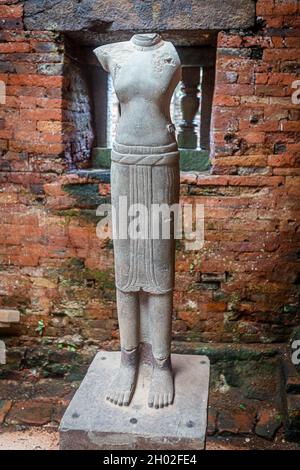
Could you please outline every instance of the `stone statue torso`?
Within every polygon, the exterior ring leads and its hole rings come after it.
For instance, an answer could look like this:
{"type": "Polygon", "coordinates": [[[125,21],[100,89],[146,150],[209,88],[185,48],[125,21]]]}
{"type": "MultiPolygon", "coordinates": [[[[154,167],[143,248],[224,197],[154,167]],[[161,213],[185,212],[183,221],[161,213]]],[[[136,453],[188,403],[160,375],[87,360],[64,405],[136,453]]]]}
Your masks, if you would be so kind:
{"type": "MultiPolygon", "coordinates": [[[[111,154],[111,199],[118,221],[120,213],[126,212],[120,206],[120,200],[126,200],[131,209],[140,203],[150,215],[153,206],[165,204],[172,205],[178,203],[179,183],[179,154],[175,134],[175,129],[170,118],[170,104],[173,92],[181,76],[181,64],[175,48],[171,43],[163,41],[158,34],[134,35],[130,41],[102,46],[94,51],[103,68],[112,75],[114,87],[120,103],[120,115],[116,135],[111,154]]],[[[116,286],[121,292],[137,292],[141,290],[149,293],[162,294],[172,291],[174,283],[174,226],[172,217],[168,218],[170,229],[170,237],[166,238],[161,235],[152,240],[152,218],[147,221],[141,220],[139,233],[136,238],[118,236],[117,227],[113,228],[116,286]]],[[[132,216],[128,215],[126,221],[129,227],[132,216]]]]}
{"type": "Polygon", "coordinates": [[[121,111],[117,129],[116,142],[128,145],[146,145],[150,146],[167,145],[176,141],[173,127],[170,116],[170,104],[172,95],[181,75],[180,61],[175,48],[170,42],[165,42],[159,37],[154,40],[154,44],[143,45],[134,37],[129,41],[101,46],[95,50],[95,54],[105,70],[111,73],[115,90],[120,103],[121,111]]]}

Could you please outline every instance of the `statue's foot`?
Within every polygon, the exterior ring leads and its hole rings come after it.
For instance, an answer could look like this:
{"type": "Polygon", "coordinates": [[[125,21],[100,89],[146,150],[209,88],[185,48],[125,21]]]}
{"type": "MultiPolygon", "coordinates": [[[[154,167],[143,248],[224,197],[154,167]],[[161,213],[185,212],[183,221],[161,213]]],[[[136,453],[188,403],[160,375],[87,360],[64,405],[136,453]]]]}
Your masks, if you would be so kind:
{"type": "Polygon", "coordinates": [[[171,362],[170,358],[164,360],[160,360],[154,359],[154,365],[150,388],[148,398],[148,403],[149,407],[162,408],[171,405],[173,401],[174,397],[174,386],[171,362]]]}
{"type": "Polygon", "coordinates": [[[132,398],[136,381],[138,364],[138,348],[131,351],[122,350],[121,355],[121,362],[119,370],[115,378],[110,386],[110,388],[106,395],[106,399],[115,404],[121,406],[128,406],[132,398]]]}

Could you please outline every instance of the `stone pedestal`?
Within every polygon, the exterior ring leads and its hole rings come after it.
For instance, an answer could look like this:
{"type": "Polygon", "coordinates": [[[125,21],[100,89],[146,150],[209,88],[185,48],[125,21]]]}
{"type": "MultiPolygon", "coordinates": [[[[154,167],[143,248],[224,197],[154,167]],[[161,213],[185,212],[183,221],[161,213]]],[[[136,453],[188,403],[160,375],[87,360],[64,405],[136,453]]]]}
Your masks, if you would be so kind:
{"type": "Polygon", "coordinates": [[[88,449],[119,450],[143,449],[150,450],[199,450],[204,449],[207,419],[207,409],[209,378],[209,359],[205,356],[180,355],[172,354],[172,361],[175,378],[175,400],[172,406],[161,409],[152,409],[147,406],[147,397],[152,368],[146,364],[141,365],[134,397],[129,407],[119,407],[105,400],[106,391],[119,366],[120,353],[102,351],[97,354],[90,367],[85,378],[66,411],[60,424],[60,448],[65,450],[88,449]]]}

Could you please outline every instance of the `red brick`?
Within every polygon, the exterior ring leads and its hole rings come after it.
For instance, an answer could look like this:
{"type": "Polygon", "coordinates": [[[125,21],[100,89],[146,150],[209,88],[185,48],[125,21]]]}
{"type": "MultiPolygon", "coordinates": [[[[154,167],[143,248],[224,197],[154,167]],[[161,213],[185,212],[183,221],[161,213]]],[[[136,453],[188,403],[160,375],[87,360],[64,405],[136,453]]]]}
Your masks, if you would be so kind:
{"type": "Polygon", "coordinates": [[[34,109],[36,105],[36,98],[31,96],[20,96],[19,99],[19,104],[20,108],[25,108],[34,109]]]}
{"type": "Polygon", "coordinates": [[[22,152],[22,151],[42,154],[51,155],[56,155],[62,153],[64,150],[64,145],[59,143],[50,144],[34,143],[15,140],[10,142],[10,150],[22,152]]]}
{"type": "Polygon", "coordinates": [[[199,322],[199,320],[207,319],[207,316],[205,312],[205,309],[204,309],[200,311],[202,312],[197,312],[189,310],[189,311],[180,310],[178,314],[178,318],[179,320],[183,320],[189,328],[194,328],[199,322]]]}
{"type": "Polygon", "coordinates": [[[11,5],[19,3],[19,0],[0,0],[0,5],[3,4],[9,6],[7,5],[11,5]]]}
{"type": "Polygon", "coordinates": [[[42,142],[47,143],[53,144],[57,143],[61,143],[63,142],[63,138],[61,134],[49,133],[43,133],[40,138],[42,142]]]}
{"type": "Polygon", "coordinates": [[[228,178],[228,183],[229,185],[240,186],[278,186],[282,184],[283,184],[284,180],[282,177],[276,176],[271,177],[267,176],[255,176],[257,175],[249,176],[233,176],[229,175],[228,178]]]}
{"type": "Polygon", "coordinates": [[[264,20],[266,21],[266,26],[269,28],[274,28],[278,29],[283,27],[283,16],[264,16],[264,20]]]}
{"type": "Polygon", "coordinates": [[[279,410],[269,408],[265,408],[260,411],[258,417],[258,421],[256,425],[255,432],[258,435],[265,438],[272,439],[274,436],[277,430],[282,424],[282,419],[281,414],[279,410]]]}
{"type": "Polygon", "coordinates": [[[249,127],[255,131],[256,132],[271,132],[280,131],[279,127],[280,123],[276,120],[268,120],[262,121],[257,124],[253,124],[247,120],[240,120],[239,123],[239,130],[242,131],[249,130],[249,127]]]}
{"type": "Polygon", "coordinates": [[[26,130],[27,131],[17,131],[14,133],[14,137],[18,140],[26,142],[37,143],[40,141],[40,133],[38,132],[30,132],[26,130]]]}
{"type": "Polygon", "coordinates": [[[286,121],[281,123],[281,130],[283,131],[300,132],[300,121],[286,121]]]}
{"type": "Polygon", "coordinates": [[[13,18],[18,18],[22,17],[23,13],[23,6],[21,5],[7,6],[9,5],[0,5],[0,17],[5,18],[10,18],[15,19],[13,18]]]}
{"type": "Polygon", "coordinates": [[[300,36],[295,36],[297,37],[285,37],[283,41],[283,43],[284,47],[291,48],[299,48],[300,46],[300,36]]]}
{"type": "Polygon", "coordinates": [[[267,156],[263,155],[247,155],[245,156],[240,156],[228,157],[220,158],[216,160],[214,160],[214,164],[215,162],[220,166],[232,166],[237,165],[235,166],[250,167],[254,166],[257,167],[265,167],[267,163],[267,156]]]}
{"type": "Polygon", "coordinates": [[[216,106],[235,107],[239,106],[240,104],[240,98],[235,96],[229,96],[218,95],[216,94],[214,98],[214,105],[216,106]]]}
{"type": "Polygon", "coordinates": [[[254,77],[253,73],[244,72],[240,72],[238,78],[238,83],[241,84],[253,84],[254,82],[254,77]]]}
{"type": "Polygon", "coordinates": [[[218,84],[215,89],[215,93],[218,95],[225,95],[240,96],[253,95],[254,91],[254,87],[252,85],[230,84],[218,84]]]}
{"type": "Polygon", "coordinates": [[[224,131],[225,130],[230,130],[233,128],[237,130],[239,129],[239,122],[236,115],[235,110],[231,108],[225,108],[221,110],[220,109],[216,110],[213,119],[213,128],[216,130],[224,131]]]}
{"type": "Polygon", "coordinates": [[[263,84],[263,85],[267,83],[270,75],[267,73],[258,73],[256,74],[255,75],[255,83],[258,84],[263,84]]]}
{"type": "Polygon", "coordinates": [[[0,139],[11,139],[13,135],[13,133],[11,129],[3,129],[1,130],[0,131],[0,139]]]}
{"type": "MultiPolygon", "coordinates": [[[[281,121],[285,119],[288,119],[289,114],[289,110],[287,109],[283,109],[277,106],[272,106],[266,105],[264,108],[264,118],[266,122],[274,120],[281,121]]],[[[280,122],[278,122],[278,128],[279,130],[279,126],[280,122]]]]}
{"type": "Polygon", "coordinates": [[[29,44],[28,43],[24,43],[12,42],[10,43],[0,43],[0,53],[16,53],[29,52],[30,48],[29,44]]]}
{"type": "Polygon", "coordinates": [[[9,412],[12,406],[12,401],[10,400],[0,400],[0,425],[2,425],[8,412],[9,412]]]}
{"type": "Polygon", "coordinates": [[[37,122],[34,120],[23,120],[18,123],[16,123],[14,127],[16,129],[14,130],[31,131],[36,131],[37,122]]]}
{"type": "Polygon", "coordinates": [[[31,46],[33,51],[36,52],[57,52],[59,49],[59,45],[53,41],[49,41],[31,40],[30,43],[31,46]]]}
{"type": "Polygon", "coordinates": [[[272,15],[274,10],[274,4],[273,0],[272,2],[264,0],[258,0],[256,6],[256,14],[259,16],[272,15]]]}
{"type": "Polygon", "coordinates": [[[293,48],[285,49],[287,48],[283,49],[268,49],[264,50],[263,56],[263,60],[267,62],[272,62],[280,60],[293,60],[297,61],[299,58],[299,49],[297,48],[293,48]]]}
{"type": "Polygon", "coordinates": [[[65,196],[65,192],[62,189],[62,185],[61,183],[53,182],[54,183],[45,184],[44,186],[44,190],[47,195],[52,196],[65,196]]]}
{"type": "Polygon", "coordinates": [[[280,167],[293,166],[295,163],[295,155],[283,154],[279,154],[281,155],[269,155],[268,158],[268,165],[274,167],[280,167]]]}
{"type": "Polygon", "coordinates": [[[6,84],[7,84],[9,75],[4,73],[0,73],[0,80],[4,82],[6,84]]]}
{"type": "Polygon", "coordinates": [[[300,168],[275,168],[273,169],[273,173],[274,175],[289,176],[300,176],[300,168]]]}
{"type": "Polygon", "coordinates": [[[212,302],[210,303],[202,303],[201,305],[201,309],[206,312],[225,312],[227,309],[227,303],[221,302],[212,302]]]}
{"type": "Polygon", "coordinates": [[[270,99],[269,97],[251,96],[244,96],[246,97],[241,97],[241,105],[248,107],[246,108],[250,108],[252,107],[258,109],[256,108],[261,107],[263,108],[270,103],[270,99]]]}
{"type": "Polygon", "coordinates": [[[60,87],[52,87],[54,88],[49,88],[46,90],[46,94],[43,96],[49,97],[47,98],[57,99],[61,99],[62,95],[62,88],[60,87]]]}
{"type": "Polygon", "coordinates": [[[250,411],[247,410],[243,411],[236,411],[222,410],[218,417],[218,422],[217,426],[218,428],[219,434],[223,435],[238,434],[251,434],[253,430],[255,418],[255,415],[252,410],[250,411]]]}
{"type": "Polygon", "coordinates": [[[297,0],[283,0],[285,1],[280,0],[276,0],[275,2],[275,6],[273,12],[273,14],[278,15],[292,15],[296,13],[298,8],[298,4],[297,0]]]}
{"type": "Polygon", "coordinates": [[[203,175],[199,175],[197,179],[197,185],[202,186],[226,186],[228,183],[228,176],[224,176],[208,175],[210,176],[203,175]]]}
{"type": "Polygon", "coordinates": [[[215,434],[217,429],[217,420],[218,414],[217,410],[210,405],[208,408],[207,425],[207,432],[208,436],[211,436],[215,434]]]}
{"type": "Polygon", "coordinates": [[[260,96],[287,96],[287,92],[286,88],[282,85],[274,85],[269,84],[265,85],[256,85],[255,88],[255,95],[260,96]]]}
{"type": "Polygon", "coordinates": [[[41,98],[40,98],[38,98],[37,101],[37,106],[40,107],[44,108],[51,109],[53,108],[58,109],[62,108],[62,99],[41,98]]]}
{"type": "Polygon", "coordinates": [[[287,176],[286,179],[286,187],[288,194],[294,195],[296,196],[300,196],[300,177],[296,176],[287,176]]]}
{"type": "Polygon", "coordinates": [[[236,35],[228,35],[225,33],[221,32],[218,36],[218,47],[223,48],[221,47],[230,48],[237,48],[241,46],[242,40],[240,36],[236,35]]]}
{"type": "Polygon", "coordinates": [[[37,108],[35,109],[22,109],[20,113],[20,119],[31,119],[39,121],[46,121],[50,120],[59,121],[62,117],[62,111],[59,109],[47,109],[37,108]]]}
{"type": "Polygon", "coordinates": [[[9,422],[15,424],[20,424],[20,423],[33,425],[38,426],[44,425],[51,421],[52,413],[52,404],[48,402],[40,400],[28,400],[15,403],[12,409],[9,414],[9,422]]]}
{"type": "Polygon", "coordinates": [[[21,225],[29,227],[37,227],[38,225],[38,220],[39,220],[37,215],[28,213],[26,214],[21,213],[19,214],[16,213],[11,215],[12,217],[11,222],[12,224],[21,225]]]}
{"type": "Polygon", "coordinates": [[[15,96],[6,96],[5,105],[6,103],[7,108],[19,108],[19,98],[15,96]]]}
{"type": "Polygon", "coordinates": [[[274,47],[273,42],[272,44],[273,37],[271,38],[270,36],[266,35],[247,35],[243,37],[243,46],[246,47],[256,47],[267,48],[274,47]]]}
{"type": "Polygon", "coordinates": [[[272,38],[272,42],[275,49],[281,48],[284,47],[284,38],[279,36],[278,37],[274,36],[272,38]]]}
{"type": "Polygon", "coordinates": [[[61,121],[38,121],[37,124],[37,129],[42,132],[47,132],[60,133],[62,130],[62,125],[61,121]]]}
{"type": "Polygon", "coordinates": [[[54,76],[32,75],[24,75],[20,74],[18,75],[10,75],[9,80],[9,84],[14,85],[25,85],[49,88],[53,88],[62,86],[63,82],[63,77],[59,76],[54,76]]]}
{"type": "Polygon", "coordinates": [[[29,96],[40,97],[45,96],[46,89],[41,87],[33,87],[35,86],[30,87],[26,87],[14,85],[8,85],[6,88],[7,95],[11,96],[15,96],[19,97],[24,96],[29,96]]]}

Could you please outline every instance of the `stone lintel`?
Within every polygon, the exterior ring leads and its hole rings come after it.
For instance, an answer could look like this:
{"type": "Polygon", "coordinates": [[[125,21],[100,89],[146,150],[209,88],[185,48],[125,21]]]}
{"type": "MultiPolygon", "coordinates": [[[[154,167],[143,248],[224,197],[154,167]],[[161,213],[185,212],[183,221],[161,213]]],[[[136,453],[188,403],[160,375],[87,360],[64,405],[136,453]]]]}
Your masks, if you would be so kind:
{"type": "Polygon", "coordinates": [[[24,8],[24,19],[25,27],[30,30],[75,31],[87,30],[96,32],[129,30],[140,31],[189,30],[221,30],[233,28],[249,28],[254,26],[255,16],[255,0],[226,0],[226,3],[222,0],[188,0],[184,2],[180,0],[162,0],[154,2],[142,2],[138,0],[81,0],[60,0],[53,2],[49,0],[26,0],[24,8]]]}

